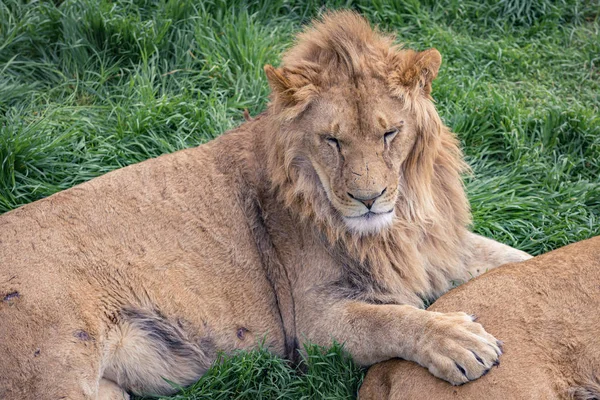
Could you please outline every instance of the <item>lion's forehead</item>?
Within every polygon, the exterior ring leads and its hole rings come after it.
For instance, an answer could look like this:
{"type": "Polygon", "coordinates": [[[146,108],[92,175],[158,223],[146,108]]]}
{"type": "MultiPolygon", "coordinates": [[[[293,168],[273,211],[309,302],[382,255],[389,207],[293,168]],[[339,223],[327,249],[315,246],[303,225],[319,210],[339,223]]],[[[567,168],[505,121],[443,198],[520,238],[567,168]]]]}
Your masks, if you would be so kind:
{"type": "Polygon", "coordinates": [[[349,87],[335,88],[323,94],[321,98],[315,104],[314,111],[318,114],[318,118],[314,120],[323,129],[333,132],[353,132],[354,134],[385,130],[410,118],[407,114],[399,99],[395,99],[386,92],[359,93],[357,88],[349,87]]]}

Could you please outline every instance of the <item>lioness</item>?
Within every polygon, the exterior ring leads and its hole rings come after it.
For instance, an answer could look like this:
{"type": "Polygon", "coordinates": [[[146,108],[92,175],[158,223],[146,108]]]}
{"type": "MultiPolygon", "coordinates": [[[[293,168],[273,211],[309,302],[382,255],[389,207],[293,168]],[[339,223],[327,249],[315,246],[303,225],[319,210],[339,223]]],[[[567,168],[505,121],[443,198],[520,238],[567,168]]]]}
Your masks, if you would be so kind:
{"type": "Polygon", "coordinates": [[[343,343],[359,364],[368,365],[394,357],[417,361],[436,376],[457,385],[478,378],[496,364],[501,351],[496,339],[465,313],[440,313],[423,310],[423,301],[445,293],[453,281],[462,281],[504,263],[529,258],[527,254],[469,232],[470,213],[459,173],[465,168],[455,137],[442,123],[430,98],[431,84],[440,67],[441,56],[435,49],[419,52],[392,47],[392,38],[374,31],[364,19],[348,10],[327,15],[300,34],[296,45],[284,54],[282,68],[264,67],[273,93],[265,113],[207,144],[124,168],[0,216],[0,398],[118,398],[126,391],[143,394],[166,394],[175,391],[169,381],[183,386],[196,381],[213,362],[216,351],[255,347],[262,340],[275,354],[294,356],[300,339],[327,346],[334,339],[343,343]]]}
{"type": "Polygon", "coordinates": [[[371,368],[360,391],[360,400],[399,400],[422,399],[451,400],[566,399],[587,400],[600,399],[600,288],[600,236],[543,255],[523,263],[504,266],[462,286],[441,297],[430,309],[439,312],[466,310],[477,314],[486,327],[503,339],[506,352],[498,370],[471,384],[455,388],[433,377],[414,363],[396,360],[387,361],[371,368]]]}

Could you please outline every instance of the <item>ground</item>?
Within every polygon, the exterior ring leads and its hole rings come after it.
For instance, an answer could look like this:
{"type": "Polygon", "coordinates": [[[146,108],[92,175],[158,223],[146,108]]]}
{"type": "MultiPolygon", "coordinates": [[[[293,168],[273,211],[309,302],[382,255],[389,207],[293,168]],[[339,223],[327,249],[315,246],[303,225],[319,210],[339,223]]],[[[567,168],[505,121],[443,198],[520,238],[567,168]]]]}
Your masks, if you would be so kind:
{"type": "MultiPolygon", "coordinates": [[[[292,43],[293,33],[325,8],[351,7],[360,11],[384,30],[396,33],[400,42],[419,50],[435,46],[445,59],[432,91],[443,120],[459,135],[473,173],[465,179],[473,211],[475,231],[536,255],[600,233],[600,1],[592,0],[421,1],[311,1],[129,0],[31,1],[3,0],[0,4],[0,214],[125,165],[205,142],[242,122],[246,107],[253,116],[265,108],[268,90],[262,67],[266,63],[278,64],[280,52],[292,43]]],[[[299,370],[262,351],[225,359],[194,387],[181,394],[178,399],[261,398],[352,398],[364,374],[336,347],[323,353],[313,348],[308,366],[299,370]]]]}

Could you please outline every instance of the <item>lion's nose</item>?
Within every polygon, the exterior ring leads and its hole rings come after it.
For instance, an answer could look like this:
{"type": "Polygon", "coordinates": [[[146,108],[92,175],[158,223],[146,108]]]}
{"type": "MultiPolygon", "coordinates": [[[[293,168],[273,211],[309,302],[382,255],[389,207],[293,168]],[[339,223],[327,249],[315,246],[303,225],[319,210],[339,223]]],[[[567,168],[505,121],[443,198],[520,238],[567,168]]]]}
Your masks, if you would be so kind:
{"type": "Polygon", "coordinates": [[[353,194],[349,192],[346,193],[351,197],[351,198],[361,202],[362,203],[366,206],[368,210],[370,210],[377,199],[378,198],[382,196],[385,192],[387,188],[385,188],[380,192],[373,195],[374,194],[353,194]]]}

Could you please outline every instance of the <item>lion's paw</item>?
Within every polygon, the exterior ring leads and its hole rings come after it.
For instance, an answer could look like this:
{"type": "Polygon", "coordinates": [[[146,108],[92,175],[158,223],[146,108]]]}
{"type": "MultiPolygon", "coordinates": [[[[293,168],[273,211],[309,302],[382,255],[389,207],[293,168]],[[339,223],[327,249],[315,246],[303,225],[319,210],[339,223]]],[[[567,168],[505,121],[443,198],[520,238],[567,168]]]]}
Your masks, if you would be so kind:
{"type": "Polygon", "coordinates": [[[455,313],[442,313],[432,312],[431,320],[426,323],[425,330],[418,343],[418,356],[416,361],[427,368],[435,376],[449,382],[454,385],[460,385],[479,378],[484,375],[494,366],[499,365],[499,357],[502,353],[501,342],[485,331],[481,324],[474,322],[475,317],[461,312],[455,313]]]}

